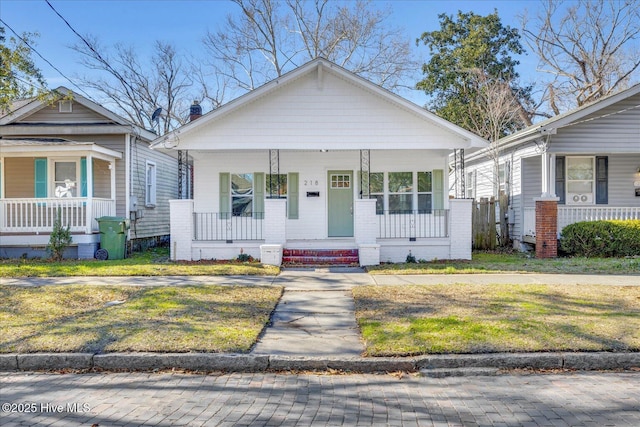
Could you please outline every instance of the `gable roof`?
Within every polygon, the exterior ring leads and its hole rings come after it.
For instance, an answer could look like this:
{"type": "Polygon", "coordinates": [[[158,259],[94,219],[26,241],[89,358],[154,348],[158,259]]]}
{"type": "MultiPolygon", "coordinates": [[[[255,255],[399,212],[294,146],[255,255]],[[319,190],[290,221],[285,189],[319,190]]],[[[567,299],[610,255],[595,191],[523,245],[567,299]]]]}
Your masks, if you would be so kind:
{"type": "MultiPolygon", "coordinates": [[[[133,128],[138,135],[148,140],[152,140],[156,138],[156,134],[132,123],[128,120],[116,114],[93,101],[90,100],[65,87],[62,86],[52,91],[59,94],[59,98],[69,97],[75,102],[93,111],[114,124],[133,128]]],[[[16,124],[21,120],[45,108],[50,104],[37,98],[16,101],[12,106],[12,110],[0,117],[0,125],[16,124]]]]}
{"type": "Polygon", "coordinates": [[[467,147],[483,147],[487,146],[487,141],[464,129],[385,89],[323,58],[317,58],[235,99],[215,110],[209,112],[196,120],[186,124],[171,132],[158,138],[150,144],[152,148],[176,148],[167,145],[196,133],[224,117],[234,113],[254,102],[270,95],[274,95],[290,84],[313,73],[320,77],[324,73],[337,77],[351,85],[369,93],[422,120],[461,140],[466,141],[467,147]]]}

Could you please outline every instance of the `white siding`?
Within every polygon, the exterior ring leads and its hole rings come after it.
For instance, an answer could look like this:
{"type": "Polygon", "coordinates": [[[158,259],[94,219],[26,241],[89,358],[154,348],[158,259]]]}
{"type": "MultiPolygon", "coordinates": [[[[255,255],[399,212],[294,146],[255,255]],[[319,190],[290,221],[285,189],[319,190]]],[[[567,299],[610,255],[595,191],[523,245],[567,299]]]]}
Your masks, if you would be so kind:
{"type": "Polygon", "coordinates": [[[466,145],[463,138],[440,126],[373,93],[356,86],[326,71],[320,86],[314,73],[307,74],[283,87],[236,109],[231,105],[226,106],[229,112],[195,129],[185,137],[185,149],[299,149],[363,149],[363,144],[372,149],[393,149],[395,144],[402,143],[417,149],[447,149],[466,145]]]}

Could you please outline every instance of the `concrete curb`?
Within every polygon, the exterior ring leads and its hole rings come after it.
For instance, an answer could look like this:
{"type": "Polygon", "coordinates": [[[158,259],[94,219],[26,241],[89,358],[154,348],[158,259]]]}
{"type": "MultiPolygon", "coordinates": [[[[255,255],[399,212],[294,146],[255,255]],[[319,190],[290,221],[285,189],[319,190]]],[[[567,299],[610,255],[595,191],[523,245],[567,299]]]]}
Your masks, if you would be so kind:
{"type": "Polygon", "coordinates": [[[448,355],[430,355],[401,358],[367,358],[361,357],[345,358],[277,356],[242,354],[185,353],[115,353],[109,354],[63,353],[9,354],[0,355],[0,371],[52,371],[64,369],[81,370],[95,369],[110,371],[147,371],[169,369],[179,369],[199,371],[248,372],[283,371],[344,371],[358,373],[389,372],[401,371],[408,372],[420,372],[427,376],[462,375],[466,372],[484,372],[488,375],[498,369],[547,369],[602,370],[640,368],[640,353],[616,353],[598,352],[594,353],[530,353],[512,354],[508,353],[448,355]]]}

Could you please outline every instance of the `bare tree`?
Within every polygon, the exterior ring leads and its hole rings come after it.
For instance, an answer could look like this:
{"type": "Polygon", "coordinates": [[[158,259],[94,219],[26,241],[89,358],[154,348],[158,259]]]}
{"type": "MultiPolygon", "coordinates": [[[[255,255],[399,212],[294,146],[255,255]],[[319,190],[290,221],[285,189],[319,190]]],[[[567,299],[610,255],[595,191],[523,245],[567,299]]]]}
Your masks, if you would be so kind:
{"type": "Polygon", "coordinates": [[[530,47],[539,56],[542,72],[550,74],[553,78],[547,85],[545,96],[552,111],[557,115],[563,110],[588,103],[625,88],[640,67],[640,51],[638,43],[640,36],[640,9],[636,0],[583,0],[573,1],[566,5],[564,1],[545,0],[543,10],[531,24],[525,16],[523,20],[524,33],[530,47]]]}
{"type": "Polygon", "coordinates": [[[390,12],[381,11],[371,5],[369,1],[360,0],[342,5],[325,0],[288,0],[284,2],[273,0],[234,0],[241,12],[236,16],[229,15],[224,25],[217,31],[206,35],[204,42],[210,58],[208,63],[225,86],[233,90],[248,91],[314,58],[324,57],[392,91],[401,88],[409,75],[415,72],[419,66],[412,60],[409,42],[399,29],[389,27],[386,22],[390,12]]]}
{"type": "Polygon", "coordinates": [[[101,47],[96,38],[86,37],[86,43],[76,45],[72,48],[82,55],[81,63],[90,69],[107,72],[107,77],[80,77],[82,83],[87,87],[103,95],[115,111],[141,127],[156,130],[159,134],[163,134],[185,123],[188,118],[190,101],[187,92],[193,83],[182,65],[182,60],[171,44],[156,41],[153,53],[148,63],[141,62],[141,58],[133,48],[119,44],[115,45],[112,52],[101,47]],[[153,119],[152,115],[158,108],[162,108],[162,113],[153,119]]]}

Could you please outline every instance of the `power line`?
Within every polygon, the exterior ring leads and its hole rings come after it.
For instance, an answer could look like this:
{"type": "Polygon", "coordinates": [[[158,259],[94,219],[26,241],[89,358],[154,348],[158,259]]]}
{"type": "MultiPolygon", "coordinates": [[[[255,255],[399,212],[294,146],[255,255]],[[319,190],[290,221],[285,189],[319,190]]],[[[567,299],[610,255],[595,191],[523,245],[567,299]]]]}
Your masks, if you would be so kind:
{"type": "Polygon", "coordinates": [[[105,60],[99,52],[94,48],[92,44],[87,41],[85,37],[78,33],[75,29],[55,8],[48,0],[44,0],[48,5],[76,36],[80,38],[87,47],[95,56],[102,65],[120,81],[123,86],[133,93],[137,92],[120,74],[117,70],[112,67],[109,62],[105,60]]]}
{"type": "Polygon", "coordinates": [[[64,78],[75,87],[90,99],[92,97],[86,93],[82,88],[75,83],[60,70],[42,55],[32,46],[29,43],[25,38],[20,35],[8,24],[0,18],[0,22],[5,26],[23,43],[33,52],[37,55],[56,71],[64,78]]]}

